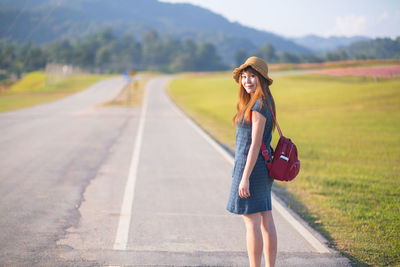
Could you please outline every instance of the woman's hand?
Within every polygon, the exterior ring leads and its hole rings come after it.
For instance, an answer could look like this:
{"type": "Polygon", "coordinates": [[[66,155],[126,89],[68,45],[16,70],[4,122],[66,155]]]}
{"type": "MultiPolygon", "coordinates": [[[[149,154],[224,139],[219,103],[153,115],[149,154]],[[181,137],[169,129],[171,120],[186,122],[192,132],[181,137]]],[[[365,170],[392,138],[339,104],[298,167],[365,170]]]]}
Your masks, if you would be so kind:
{"type": "Polygon", "coordinates": [[[240,197],[242,198],[246,198],[250,197],[249,182],[249,180],[247,179],[241,179],[241,181],[239,185],[238,192],[240,197]]]}

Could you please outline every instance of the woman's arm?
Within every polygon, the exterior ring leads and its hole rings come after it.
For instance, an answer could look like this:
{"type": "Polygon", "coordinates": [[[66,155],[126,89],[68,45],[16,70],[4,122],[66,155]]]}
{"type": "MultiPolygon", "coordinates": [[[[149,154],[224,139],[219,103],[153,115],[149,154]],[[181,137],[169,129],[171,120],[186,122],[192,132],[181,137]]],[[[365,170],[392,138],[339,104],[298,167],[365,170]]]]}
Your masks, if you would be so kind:
{"type": "Polygon", "coordinates": [[[262,139],[266,121],[266,118],[258,112],[252,110],[252,140],[250,148],[247,156],[247,160],[239,187],[238,191],[241,198],[245,198],[250,197],[249,182],[250,175],[254,167],[261,148],[262,139]]]}

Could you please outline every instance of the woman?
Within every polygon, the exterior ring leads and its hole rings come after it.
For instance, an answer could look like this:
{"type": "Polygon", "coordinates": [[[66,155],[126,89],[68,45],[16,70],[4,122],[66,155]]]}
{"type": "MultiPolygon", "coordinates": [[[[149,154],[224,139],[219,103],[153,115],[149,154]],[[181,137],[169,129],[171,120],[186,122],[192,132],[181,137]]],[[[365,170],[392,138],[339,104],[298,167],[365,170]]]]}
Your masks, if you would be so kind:
{"type": "Polygon", "coordinates": [[[237,113],[233,119],[237,131],[236,136],[235,162],[232,177],[232,183],[227,210],[233,213],[242,215],[246,226],[246,240],[250,266],[260,266],[264,249],[264,253],[266,266],[274,266],[277,252],[277,236],[271,210],[271,190],[273,179],[269,177],[264,157],[261,152],[261,145],[263,141],[271,158],[270,144],[272,136],[272,131],[275,125],[271,112],[275,112],[275,104],[269,88],[273,81],[268,76],[268,67],[265,61],[256,57],[249,57],[244,64],[234,70],[233,77],[239,84],[239,98],[237,106],[237,113]]]}

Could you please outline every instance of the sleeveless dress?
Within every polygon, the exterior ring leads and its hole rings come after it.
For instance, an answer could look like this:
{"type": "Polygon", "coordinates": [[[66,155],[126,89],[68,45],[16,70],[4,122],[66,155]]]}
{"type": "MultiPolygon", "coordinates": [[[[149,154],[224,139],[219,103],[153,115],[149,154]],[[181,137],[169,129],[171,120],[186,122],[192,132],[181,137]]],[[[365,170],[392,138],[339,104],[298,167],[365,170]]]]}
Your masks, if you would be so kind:
{"type": "MultiPolygon", "coordinates": [[[[236,131],[235,154],[234,167],[232,173],[232,181],[229,198],[227,206],[227,210],[232,213],[239,214],[248,214],[270,210],[272,209],[271,200],[271,188],[273,183],[273,179],[269,177],[268,170],[260,149],[254,168],[251,173],[249,181],[250,183],[250,198],[239,198],[238,189],[246,163],[251,141],[252,123],[242,122],[236,125],[236,131]]],[[[270,143],[272,138],[272,116],[270,108],[265,100],[258,99],[250,110],[258,112],[266,118],[266,122],[263,135],[263,141],[268,150],[271,159],[270,143]],[[261,100],[263,104],[261,105],[261,100]]]]}

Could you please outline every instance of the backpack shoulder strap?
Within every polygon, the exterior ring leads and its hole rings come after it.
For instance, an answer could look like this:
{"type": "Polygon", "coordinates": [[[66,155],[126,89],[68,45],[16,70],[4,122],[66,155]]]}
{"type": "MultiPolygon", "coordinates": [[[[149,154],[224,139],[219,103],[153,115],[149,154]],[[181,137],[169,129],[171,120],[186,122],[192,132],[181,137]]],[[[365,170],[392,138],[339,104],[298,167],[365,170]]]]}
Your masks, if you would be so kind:
{"type": "MultiPolygon", "coordinates": [[[[262,154],[264,158],[267,163],[269,169],[269,165],[272,164],[272,160],[269,155],[268,151],[263,140],[262,139],[261,150],[262,154]]],[[[250,113],[250,121],[252,124],[252,113],[250,113]]],[[[272,108],[271,111],[272,113],[272,108]]],[[[278,128],[279,130],[279,125],[278,128]]],[[[281,134],[280,130],[279,131],[281,134]]]]}

